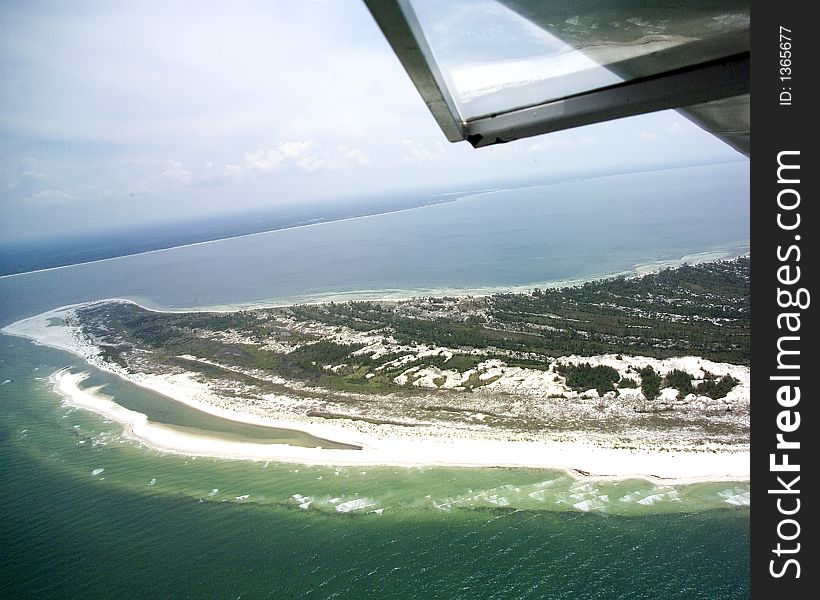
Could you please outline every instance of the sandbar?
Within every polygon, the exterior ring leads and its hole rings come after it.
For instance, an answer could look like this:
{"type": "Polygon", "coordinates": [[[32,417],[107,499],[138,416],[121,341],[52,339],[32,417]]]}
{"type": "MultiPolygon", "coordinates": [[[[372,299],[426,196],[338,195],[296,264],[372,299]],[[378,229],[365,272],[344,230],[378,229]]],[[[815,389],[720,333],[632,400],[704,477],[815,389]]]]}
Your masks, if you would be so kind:
{"type": "Polygon", "coordinates": [[[121,424],[125,436],[157,450],[195,456],[258,461],[276,461],[311,465],[372,466],[525,467],[563,470],[576,477],[623,479],[637,478],[680,484],[710,481],[749,481],[749,447],[700,446],[666,450],[615,447],[599,435],[590,437],[588,442],[543,440],[531,441],[492,439],[471,432],[433,431],[384,425],[371,427],[365,431],[341,419],[326,420],[295,415],[291,418],[269,418],[220,405],[209,393],[208,387],[188,376],[130,374],[103,361],[95,347],[71,324],[75,309],[81,304],[56,309],[16,322],[2,329],[3,333],[27,338],[38,344],[65,350],[83,358],[87,363],[209,414],[241,422],[302,431],[317,437],[359,446],[361,450],[309,448],[278,444],[232,441],[183,432],[149,421],[145,415],[125,408],[95,388],[83,389],[80,385],[88,373],[61,369],[51,375],[55,391],[70,405],[89,410],[121,424]]]}

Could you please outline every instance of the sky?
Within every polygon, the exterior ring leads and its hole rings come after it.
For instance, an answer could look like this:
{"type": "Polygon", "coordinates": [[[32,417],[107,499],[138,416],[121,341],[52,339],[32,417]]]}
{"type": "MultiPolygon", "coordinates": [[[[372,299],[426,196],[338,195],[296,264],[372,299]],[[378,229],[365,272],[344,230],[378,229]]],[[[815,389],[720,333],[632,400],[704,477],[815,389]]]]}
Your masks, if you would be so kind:
{"type": "MultiPolygon", "coordinates": [[[[546,179],[576,172],[638,170],[662,166],[744,160],[738,153],[672,110],[599,124],[479,149],[464,142],[451,144],[445,138],[361,0],[176,1],[0,1],[0,241],[30,240],[272,208],[279,205],[435,188],[454,191],[483,188],[497,181],[546,179]]],[[[500,15],[492,0],[474,0],[466,13],[491,25],[500,15]]]]}

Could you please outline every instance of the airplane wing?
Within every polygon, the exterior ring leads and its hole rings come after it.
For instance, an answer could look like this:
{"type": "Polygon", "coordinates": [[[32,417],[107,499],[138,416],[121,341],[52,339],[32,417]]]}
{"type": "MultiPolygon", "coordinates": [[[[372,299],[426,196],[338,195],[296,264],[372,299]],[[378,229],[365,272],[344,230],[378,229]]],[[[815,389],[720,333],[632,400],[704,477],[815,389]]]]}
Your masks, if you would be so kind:
{"type": "Polygon", "coordinates": [[[672,108],[746,155],[750,152],[749,115],[749,0],[702,0],[685,4],[677,0],[659,0],[649,3],[639,0],[486,0],[480,3],[436,2],[432,0],[363,0],[450,142],[465,140],[479,147],[602,121],[672,108]]]}

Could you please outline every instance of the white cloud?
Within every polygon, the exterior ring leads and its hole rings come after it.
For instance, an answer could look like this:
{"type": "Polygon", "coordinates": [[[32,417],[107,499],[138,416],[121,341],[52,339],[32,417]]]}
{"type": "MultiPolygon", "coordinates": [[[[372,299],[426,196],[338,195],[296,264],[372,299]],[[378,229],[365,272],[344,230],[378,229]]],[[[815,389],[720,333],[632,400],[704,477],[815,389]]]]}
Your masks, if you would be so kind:
{"type": "Polygon", "coordinates": [[[233,179],[237,179],[243,175],[244,171],[243,167],[238,165],[232,164],[226,164],[223,170],[223,174],[225,178],[233,180],[233,179]]]}
{"type": "Polygon", "coordinates": [[[650,132],[644,131],[642,131],[637,134],[638,139],[643,140],[653,140],[658,138],[657,134],[650,132]]]}
{"type": "Polygon", "coordinates": [[[7,172],[9,177],[6,183],[7,189],[12,190],[20,188],[22,193],[31,192],[49,179],[48,175],[43,171],[39,159],[31,157],[26,157],[21,160],[17,169],[9,168],[7,172]]]}
{"type": "Polygon", "coordinates": [[[411,162],[420,163],[436,161],[442,158],[444,154],[444,150],[441,144],[437,143],[432,146],[416,141],[408,139],[404,139],[400,141],[406,150],[405,156],[403,157],[402,162],[411,162]]]}
{"type": "Polygon", "coordinates": [[[666,127],[665,130],[666,134],[675,135],[683,132],[684,128],[679,121],[675,121],[666,127]]]}
{"type": "Polygon", "coordinates": [[[337,153],[337,158],[340,165],[345,166],[365,166],[371,163],[365,152],[358,148],[351,148],[344,145],[340,145],[336,147],[337,153]]]}
{"type": "Polygon", "coordinates": [[[70,204],[74,199],[73,195],[61,190],[42,190],[26,198],[26,202],[31,204],[52,205],[63,205],[70,204]]]}
{"type": "Polygon", "coordinates": [[[313,139],[299,141],[282,141],[276,147],[244,154],[244,166],[233,164],[226,164],[223,170],[225,177],[232,179],[245,175],[284,175],[298,173],[310,174],[325,171],[333,171],[365,166],[370,163],[367,154],[360,148],[341,145],[330,151],[326,151],[313,139]]]}
{"type": "Polygon", "coordinates": [[[192,179],[192,173],[184,167],[183,163],[176,160],[168,160],[164,171],[162,172],[161,177],[167,179],[181,183],[186,184],[190,183],[192,179]]]}
{"type": "Polygon", "coordinates": [[[306,140],[302,141],[291,141],[279,142],[278,147],[245,154],[245,167],[248,172],[269,173],[282,171],[289,165],[297,167],[304,171],[311,172],[319,168],[321,160],[315,153],[316,144],[314,140],[306,140]]]}
{"type": "MultiPolygon", "coordinates": [[[[0,72],[0,88],[17,91],[3,99],[4,134],[0,140],[0,202],[13,209],[4,212],[3,235],[29,236],[46,231],[75,231],[210,212],[249,209],[280,195],[294,201],[423,186],[446,186],[496,178],[528,177],[595,164],[604,167],[699,157],[736,157],[734,152],[675,113],[656,113],[474,151],[467,143],[449,145],[361,0],[308,1],[291,0],[208,3],[179,0],[170,11],[162,0],[136,2],[53,3],[47,11],[38,2],[0,2],[0,20],[16,24],[0,38],[0,53],[13,68],[0,72]],[[646,142],[635,137],[640,130],[668,136],[678,120],[683,131],[673,143],[646,157],[646,142]],[[41,218],[44,204],[72,202],[65,218],[48,222],[41,218]],[[112,190],[115,198],[139,198],[140,204],[110,201],[102,190],[112,190]]],[[[456,54],[470,31],[487,31],[495,42],[516,39],[501,58],[518,57],[520,48],[541,52],[551,38],[539,28],[492,0],[422,4],[450,16],[440,23],[442,38],[456,54]]]]}
{"type": "Polygon", "coordinates": [[[23,186],[40,183],[45,181],[49,178],[45,174],[31,170],[27,170],[22,172],[13,180],[7,184],[8,189],[14,189],[23,186]]]}

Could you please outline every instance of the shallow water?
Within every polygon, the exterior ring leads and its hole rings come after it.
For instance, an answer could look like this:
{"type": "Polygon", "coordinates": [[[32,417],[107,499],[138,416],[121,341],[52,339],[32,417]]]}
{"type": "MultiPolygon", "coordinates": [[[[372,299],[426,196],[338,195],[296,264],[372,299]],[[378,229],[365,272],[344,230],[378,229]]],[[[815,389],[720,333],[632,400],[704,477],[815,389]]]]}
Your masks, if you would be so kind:
{"type": "Polygon", "coordinates": [[[100,393],[111,398],[123,407],[146,415],[149,421],[194,435],[206,435],[214,438],[235,441],[247,441],[284,444],[312,448],[318,446],[328,449],[354,449],[358,447],[340,443],[310,435],[300,431],[250,424],[217,417],[202,412],[148,389],[136,386],[116,376],[85,364],[80,371],[90,374],[80,385],[80,389],[99,388],[100,393]]]}
{"type": "Polygon", "coordinates": [[[532,469],[340,468],[182,457],[147,449],[122,437],[120,425],[63,405],[51,390],[47,376],[59,367],[81,364],[68,354],[4,335],[0,384],[2,471],[0,542],[10,560],[3,561],[0,595],[50,597],[285,597],[379,597],[388,588],[390,597],[737,598],[748,593],[749,484],[725,483],[667,486],[638,480],[618,482],[579,482],[559,472],[532,469]]]}

